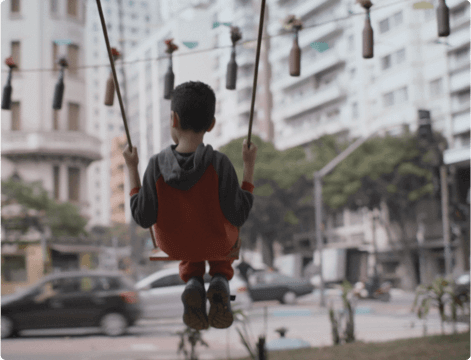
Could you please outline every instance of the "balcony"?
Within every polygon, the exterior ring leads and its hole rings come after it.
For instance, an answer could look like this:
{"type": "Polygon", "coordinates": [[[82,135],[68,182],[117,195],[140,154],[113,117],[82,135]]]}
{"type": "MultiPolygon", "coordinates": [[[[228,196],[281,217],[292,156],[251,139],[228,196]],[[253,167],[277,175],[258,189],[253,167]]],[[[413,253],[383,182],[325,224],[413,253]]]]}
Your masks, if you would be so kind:
{"type": "Polygon", "coordinates": [[[453,134],[459,134],[470,130],[470,115],[469,111],[466,112],[461,114],[453,117],[452,124],[452,128],[453,134]]]}
{"type": "Polygon", "coordinates": [[[103,159],[100,152],[101,141],[97,138],[82,132],[72,131],[33,132],[19,131],[2,131],[2,145],[1,147],[2,155],[11,160],[21,157],[32,155],[61,156],[71,156],[80,158],[88,164],[94,161],[103,159]]]}
{"type": "Polygon", "coordinates": [[[466,162],[469,167],[470,155],[470,150],[469,146],[464,148],[450,149],[445,150],[443,156],[444,163],[447,165],[455,164],[463,162],[466,162]]]}
{"type": "MultiPolygon", "coordinates": [[[[323,38],[330,34],[335,32],[342,27],[336,22],[329,23],[311,28],[301,30],[299,33],[299,45],[301,49],[305,49],[305,48],[310,46],[311,43],[323,38]]],[[[278,47],[272,49],[270,57],[270,62],[275,63],[284,57],[288,55],[292,45],[293,37],[291,33],[286,34],[278,47]]],[[[318,51],[311,48],[309,49],[313,51],[318,51]]],[[[326,55],[326,52],[321,53],[326,55]]]]}
{"type": "Polygon", "coordinates": [[[452,46],[448,47],[448,52],[450,52],[454,50],[455,49],[470,43],[470,33],[469,26],[467,29],[458,31],[453,33],[454,32],[451,32],[446,41],[452,46]]]}
{"type": "MultiPolygon", "coordinates": [[[[329,49],[322,53],[316,55],[316,59],[312,60],[304,56],[304,62],[302,56],[301,63],[301,76],[297,77],[293,77],[289,75],[289,68],[286,69],[286,76],[279,78],[279,80],[275,79],[272,83],[272,91],[278,91],[281,89],[287,88],[292,86],[299,82],[304,80],[308,77],[318,73],[326,69],[345,62],[344,56],[336,49],[329,49]]],[[[311,50],[315,51],[314,49],[311,50]]]]}
{"type": "Polygon", "coordinates": [[[277,149],[282,150],[294,147],[309,142],[326,134],[336,134],[345,131],[346,127],[340,116],[332,119],[327,119],[324,115],[319,122],[314,121],[310,122],[304,122],[301,128],[295,128],[289,125],[289,120],[286,125],[283,125],[281,132],[277,133],[275,140],[277,149]]]}
{"type": "MultiPolygon", "coordinates": [[[[468,97],[467,101],[461,101],[456,97],[452,97],[451,104],[451,110],[452,114],[454,114],[462,112],[468,110],[469,113],[470,103],[469,99],[468,97]]],[[[468,117],[468,122],[469,120],[469,115],[468,117]]],[[[469,92],[467,95],[469,96],[469,92]]]]}
{"type": "Polygon", "coordinates": [[[466,88],[470,88],[470,75],[469,68],[453,74],[453,75],[450,76],[450,91],[451,93],[466,89],[466,88]]]}
{"type": "Polygon", "coordinates": [[[331,102],[347,95],[347,91],[343,87],[338,80],[335,80],[327,85],[319,87],[318,89],[312,89],[309,93],[304,93],[301,99],[297,101],[288,98],[284,104],[280,104],[280,108],[277,111],[278,117],[284,119],[292,117],[320,106],[326,103],[331,102]]]}

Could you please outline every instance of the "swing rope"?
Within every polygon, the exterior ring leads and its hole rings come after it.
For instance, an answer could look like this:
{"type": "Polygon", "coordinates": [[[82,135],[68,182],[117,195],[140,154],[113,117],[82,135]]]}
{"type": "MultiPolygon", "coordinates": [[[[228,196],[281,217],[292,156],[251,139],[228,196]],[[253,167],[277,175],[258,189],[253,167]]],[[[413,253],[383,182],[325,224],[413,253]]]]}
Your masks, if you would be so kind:
{"type": "MultiPolygon", "coordinates": [[[[115,68],[114,61],[110,45],[104,17],[102,9],[100,0],[96,0],[98,9],[103,31],[107,49],[111,66],[114,81],[123,120],[127,138],[128,144],[131,151],[132,151],[132,145],[131,138],[129,132],[125,113],[119,85],[115,68]]],[[[151,226],[149,229],[153,243],[156,248],[158,247],[151,226]]]]}
{"type": "MultiPolygon", "coordinates": [[[[108,53],[113,76],[121,111],[129,147],[132,152],[132,144],[128,128],[125,112],[118,82],[113,58],[103,13],[100,0],[96,0],[104,36],[108,53]]],[[[255,66],[251,105],[248,135],[248,148],[250,148],[251,141],[250,143],[252,129],[254,108],[256,94],[259,62],[264,18],[266,0],[261,0],[261,9],[258,34],[255,66]]],[[[178,260],[168,257],[152,256],[150,260],[178,260]]],[[[149,229],[154,246],[157,250],[159,248],[156,242],[151,226],[149,229]]],[[[240,238],[237,239],[236,246],[240,247],[240,238]]],[[[239,231],[240,233],[240,227],[238,227],[239,231]]],[[[238,250],[236,256],[238,257],[238,250]]]]}

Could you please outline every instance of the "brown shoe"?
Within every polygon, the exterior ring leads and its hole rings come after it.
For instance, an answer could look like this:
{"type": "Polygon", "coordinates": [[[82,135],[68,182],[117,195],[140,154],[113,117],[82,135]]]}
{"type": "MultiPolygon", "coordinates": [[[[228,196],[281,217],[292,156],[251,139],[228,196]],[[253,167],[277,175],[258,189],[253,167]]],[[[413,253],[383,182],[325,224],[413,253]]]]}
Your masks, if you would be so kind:
{"type": "Polygon", "coordinates": [[[229,284],[227,278],[221,274],[215,274],[211,280],[209,288],[207,292],[207,297],[210,303],[210,309],[208,317],[209,319],[209,325],[212,327],[221,329],[230,327],[233,322],[233,313],[232,315],[230,300],[231,300],[229,284]]]}
{"type": "Polygon", "coordinates": [[[188,326],[194,329],[199,330],[207,329],[209,327],[208,316],[206,310],[206,294],[202,278],[199,278],[195,276],[189,280],[181,297],[184,307],[183,321],[188,326]]]}

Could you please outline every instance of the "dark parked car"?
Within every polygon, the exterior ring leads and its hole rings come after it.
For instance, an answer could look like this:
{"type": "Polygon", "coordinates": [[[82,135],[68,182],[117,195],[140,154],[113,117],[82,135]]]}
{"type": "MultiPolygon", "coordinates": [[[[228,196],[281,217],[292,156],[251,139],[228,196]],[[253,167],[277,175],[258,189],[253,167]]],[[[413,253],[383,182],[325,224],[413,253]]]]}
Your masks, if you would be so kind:
{"type": "Polygon", "coordinates": [[[299,279],[275,272],[265,271],[255,271],[248,275],[249,285],[249,293],[253,301],[260,301],[277,300],[283,304],[292,304],[296,302],[296,298],[313,292],[314,287],[309,280],[299,279]]]}
{"type": "Polygon", "coordinates": [[[85,327],[100,327],[105,334],[111,336],[117,336],[125,333],[127,327],[133,325],[140,316],[141,310],[138,292],[136,291],[133,280],[118,272],[98,271],[74,271],[47,275],[36,284],[11,295],[1,296],[1,337],[6,338],[13,335],[19,335],[20,330],[85,327]]]}

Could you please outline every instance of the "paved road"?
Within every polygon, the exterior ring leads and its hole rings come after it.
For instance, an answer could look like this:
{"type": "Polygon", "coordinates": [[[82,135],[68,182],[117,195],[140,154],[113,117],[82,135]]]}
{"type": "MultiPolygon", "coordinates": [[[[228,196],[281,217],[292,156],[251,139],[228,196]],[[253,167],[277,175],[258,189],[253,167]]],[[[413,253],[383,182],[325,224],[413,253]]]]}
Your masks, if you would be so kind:
{"type": "MultiPolygon", "coordinates": [[[[130,330],[128,335],[117,338],[109,338],[102,335],[94,329],[86,329],[60,332],[34,331],[23,332],[21,338],[2,340],[2,358],[8,360],[131,360],[184,359],[183,355],[177,356],[176,351],[180,340],[174,333],[184,329],[181,318],[162,320],[143,320],[130,330]]],[[[276,302],[267,302],[255,303],[249,314],[251,340],[254,344],[260,334],[267,333],[267,343],[280,337],[274,330],[283,326],[288,328],[287,338],[299,338],[309,342],[313,346],[328,346],[332,345],[330,321],[327,314],[328,309],[318,307],[320,297],[316,293],[299,299],[297,305],[283,306],[276,302]],[[267,325],[264,320],[265,306],[267,310],[267,325]]],[[[392,301],[388,303],[364,300],[358,302],[356,306],[357,312],[355,323],[356,339],[363,341],[384,341],[402,338],[419,337],[423,334],[422,324],[410,310],[413,294],[400,292],[393,295],[392,301]]],[[[236,330],[237,324],[226,330],[210,329],[203,333],[203,339],[209,344],[209,348],[198,346],[199,359],[221,359],[230,357],[234,358],[249,355],[240,341],[236,330]]],[[[427,322],[428,334],[440,334],[440,323],[438,312],[433,309],[427,322]]],[[[332,300],[336,309],[340,308],[340,300],[335,292],[330,291],[325,300],[332,300]]],[[[465,331],[469,328],[469,322],[458,324],[457,331],[465,331]]],[[[452,333],[451,324],[446,324],[445,329],[446,333],[452,333]]]]}

